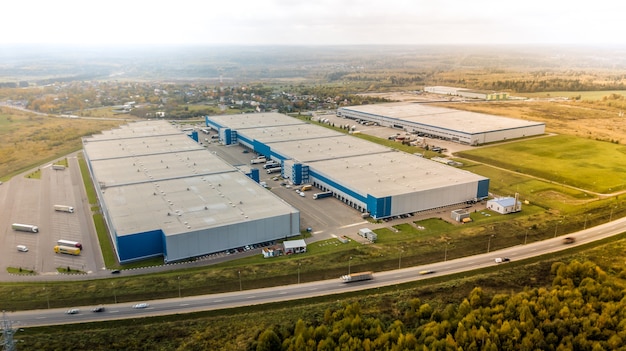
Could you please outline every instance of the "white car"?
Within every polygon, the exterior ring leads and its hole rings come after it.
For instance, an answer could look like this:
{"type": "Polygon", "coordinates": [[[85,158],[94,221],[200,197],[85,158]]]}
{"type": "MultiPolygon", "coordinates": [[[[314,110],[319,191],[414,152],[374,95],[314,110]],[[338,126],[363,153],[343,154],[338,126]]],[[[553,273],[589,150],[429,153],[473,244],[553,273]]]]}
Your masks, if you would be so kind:
{"type": "Polygon", "coordinates": [[[149,304],[147,303],[138,303],[140,304],[136,304],[132,306],[135,309],[143,309],[149,307],[149,304]]]}
{"type": "Polygon", "coordinates": [[[301,197],[305,197],[305,193],[303,192],[299,192],[299,194],[301,197]]]}
{"type": "Polygon", "coordinates": [[[70,309],[66,311],[66,314],[77,314],[81,311],[79,309],[75,308],[71,309],[70,309]]]}
{"type": "Polygon", "coordinates": [[[17,250],[21,252],[28,252],[28,248],[24,245],[17,245],[17,250]]]}

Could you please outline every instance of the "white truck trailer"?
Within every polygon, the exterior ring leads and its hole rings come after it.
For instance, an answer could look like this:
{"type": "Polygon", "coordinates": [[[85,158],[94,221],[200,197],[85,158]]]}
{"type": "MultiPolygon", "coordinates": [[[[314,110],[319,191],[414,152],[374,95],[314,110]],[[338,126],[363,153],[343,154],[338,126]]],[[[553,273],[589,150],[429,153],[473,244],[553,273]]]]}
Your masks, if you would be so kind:
{"type": "Polygon", "coordinates": [[[54,210],[56,211],[72,213],[74,212],[74,208],[72,206],[62,205],[54,205],[54,210]]]}
{"type": "Polygon", "coordinates": [[[354,273],[350,274],[341,276],[341,278],[342,282],[347,283],[360,281],[369,280],[373,279],[373,273],[370,271],[366,271],[368,272],[364,272],[354,273]]]}
{"type": "Polygon", "coordinates": [[[12,229],[18,231],[24,231],[28,232],[37,233],[38,231],[38,227],[35,225],[23,224],[17,223],[13,223],[12,225],[12,229]]]}

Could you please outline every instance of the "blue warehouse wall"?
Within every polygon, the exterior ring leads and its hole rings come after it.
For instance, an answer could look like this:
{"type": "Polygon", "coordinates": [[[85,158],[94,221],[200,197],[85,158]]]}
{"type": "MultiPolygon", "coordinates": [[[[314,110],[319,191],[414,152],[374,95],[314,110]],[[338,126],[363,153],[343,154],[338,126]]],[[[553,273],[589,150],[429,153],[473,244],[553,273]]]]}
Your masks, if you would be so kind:
{"type": "Polygon", "coordinates": [[[269,146],[268,145],[258,141],[259,140],[254,140],[253,144],[254,148],[254,151],[261,155],[264,155],[269,157],[271,154],[271,150],[269,146]]]}
{"type": "Polygon", "coordinates": [[[118,252],[120,263],[125,263],[150,257],[160,256],[164,254],[163,238],[163,234],[161,230],[152,231],[136,234],[120,236],[117,237],[118,248],[118,252]]]}
{"type": "Polygon", "coordinates": [[[223,126],[209,119],[209,116],[205,116],[205,122],[206,126],[211,128],[217,131],[219,131],[223,126]]]}
{"type": "Polygon", "coordinates": [[[478,182],[477,196],[475,196],[479,199],[483,199],[488,197],[489,191],[489,179],[485,179],[478,182]]]}
{"type": "Polygon", "coordinates": [[[373,218],[382,218],[387,217],[391,215],[391,203],[392,197],[377,198],[370,195],[368,195],[367,202],[367,208],[373,218]]]}

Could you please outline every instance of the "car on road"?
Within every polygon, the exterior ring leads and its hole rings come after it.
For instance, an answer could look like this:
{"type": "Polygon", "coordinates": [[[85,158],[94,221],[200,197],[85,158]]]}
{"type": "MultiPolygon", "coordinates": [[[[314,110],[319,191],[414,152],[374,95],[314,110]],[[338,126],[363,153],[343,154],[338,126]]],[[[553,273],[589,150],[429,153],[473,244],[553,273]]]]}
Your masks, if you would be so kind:
{"type": "Polygon", "coordinates": [[[563,243],[566,244],[572,244],[577,240],[573,237],[567,237],[563,239],[563,243]]]}
{"type": "Polygon", "coordinates": [[[80,310],[76,308],[73,308],[68,310],[64,313],[69,314],[77,314],[81,311],[80,310]]]}
{"type": "Polygon", "coordinates": [[[140,304],[136,304],[132,306],[132,308],[137,309],[144,309],[150,306],[149,305],[148,303],[138,303],[140,304]]]}
{"type": "Polygon", "coordinates": [[[121,271],[116,269],[117,270],[113,270],[112,269],[111,274],[117,274],[121,273],[121,271]]]}
{"type": "Polygon", "coordinates": [[[105,307],[103,306],[97,306],[92,309],[92,312],[103,312],[105,311],[105,307]]]}
{"type": "Polygon", "coordinates": [[[435,273],[435,271],[431,270],[423,270],[418,273],[421,275],[426,275],[435,273]]]}
{"type": "Polygon", "coordinates": [[[497,263],[501,263],[510,262],[510,258],[506,257],[497,257],[499,258],[495,258],[495,262],[497,263]]]}
{"type": "Polygon", "coordinates": [[[301,197],[305,197],[305,193],[303,192],[299,192],[299,194],[301,197]]]}
{"type": "Polygon", "coordinates": [[[17,250],[21,252],[28,252],[28,248],[24,245],[17,245],[17,250]]]}

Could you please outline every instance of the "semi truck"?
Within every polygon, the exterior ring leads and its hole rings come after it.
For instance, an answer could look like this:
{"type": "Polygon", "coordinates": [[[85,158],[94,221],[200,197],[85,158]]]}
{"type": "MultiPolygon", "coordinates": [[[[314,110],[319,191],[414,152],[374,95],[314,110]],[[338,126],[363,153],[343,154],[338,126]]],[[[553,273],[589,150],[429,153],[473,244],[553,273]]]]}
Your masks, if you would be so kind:
{"type": "Polygon", "coordinates": [[[12,225],[12,229],[18,231],[23,231],[37,233],[38,231],[38,227],[35,225],[23,224],[17,223],[13,223],[12,225]]]}
{"type": "Polygon", "coordinates": [[[54,247],[54,252],[56,253],[60,253],[72,255],[80,255],[81,250],[79,248],[75,247],[63,246],[57,245],[55,246],[54,247]]]}
{"type": "Polygon", "coordinates": [[[61,239],[57,241],[57,245],[61,246],[74,247],[81,249],[83,248],[82,244],[78,242],[67,240],[61,239]]]}
{"type": "Polygon", "coordinates": [[[268,160],[263,156],[260,156],[251,160],[251,164],[257,164],[264,163],[268,160]]]}
{"type": "Polygon", "coordinates": [[[368,272],[364,272],[354,273],[350,274],[341,276],[341,279],[343,283],[347,283],[360,281],[369,280],[373,279],[373,273],[370,271],[366,271],[368,272]]]}
{"type": "Polygon", "coordinates": [[[319,199],[328,197],[332,197],[333,195],[334,194],[330,191],[326,191],[328,192],[317,193],[313,194],[313,199],[319,199]]]}
{"type": "Polygon", "coordinates": [[[72,206],[62,205],[54,205],[54,210],[56,211],[72,213],[74,212],[74,208],[72,206]]]}

